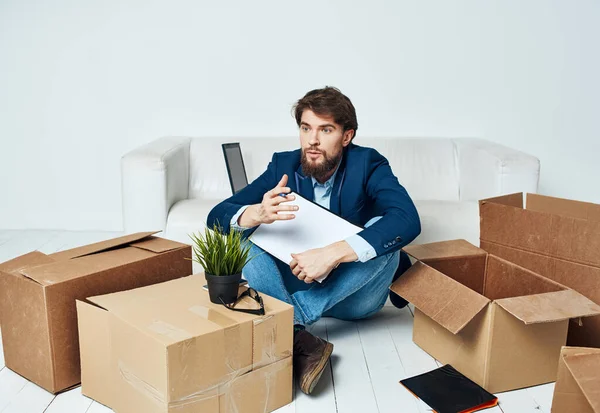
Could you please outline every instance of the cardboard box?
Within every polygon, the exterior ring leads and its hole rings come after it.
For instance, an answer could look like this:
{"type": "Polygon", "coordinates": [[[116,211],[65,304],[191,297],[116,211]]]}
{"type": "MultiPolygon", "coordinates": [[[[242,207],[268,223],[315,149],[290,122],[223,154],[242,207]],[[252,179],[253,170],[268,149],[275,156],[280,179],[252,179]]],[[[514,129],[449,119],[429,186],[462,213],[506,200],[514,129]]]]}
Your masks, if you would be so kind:
{"type": "MultiPolygon", "coordinates": [[[[292,402],[293,306],[262,294],[266,314],[261,316],[231,311],[223,306],[211,303],[207,292],[202,287],[205,283],[203,275],[195,275],[159,284],[119,293],[88,298],[87,302],[77,301],[79,322],[82,372],[82,393],[121,413],[136,412],[197,412],[216,413],[269,412],[292,402]]],[[[241,305],[256,308],[255,302],[246,297],[241,305]]]]}
{"type": "Polygon", "coordinates": [[[0,264],[0,303],[2,319],[2,335],[5,363],[7,367],[53,393],[72,387],[80,382],[80,371],[76,308],[75,300],[156,283],[188,275],[192,273],[191,246],[152,236],[149,232],[134,234],[49,255],[36,251],[0,264]]]}
{"type": "Polygon", "coordinates": [[[560,357],[557,382],[556,382],[551,410],[552,413],[600,413],[600,349],[569,347],[563,347],[560,357]]]}
{"type": "Polygon", "coordinates": [[[405,247],[405,251],[419,261],[392,285],[391,289],[416,306],[412,341],[443,363],[449,364],[490,392],[495,393],[555,381],[561,347],[566,343],[568,319],[600,314],[600,307],[579,293],[512,263],[487,253],[464,240],[451,241],[405,247]]]}
{"type": "MultiPolygon", "coordinates": [[[[532,194],[526,195],[526,208],[523,208],[523,194],[519,193],[480,201],[480,246],[488,252],[513,262],[575,290],[584,295],[596,303],[600,305],[600,205],[555,198],[532,194]]],[[[600,316],[584,319],[583,324],[572,322],[569,327],[568,345],[572,346],[593,347],[600,347],[600,316]]]]}

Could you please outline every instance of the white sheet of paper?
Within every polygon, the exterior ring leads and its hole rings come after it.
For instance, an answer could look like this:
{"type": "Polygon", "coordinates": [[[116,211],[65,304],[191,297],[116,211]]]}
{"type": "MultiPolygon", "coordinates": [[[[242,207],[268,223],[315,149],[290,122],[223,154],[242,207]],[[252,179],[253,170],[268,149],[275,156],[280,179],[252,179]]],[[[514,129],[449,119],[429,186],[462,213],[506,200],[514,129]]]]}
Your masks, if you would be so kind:
{"type": "MultiPolygon", "coordinates": [[[[362,231],[362,228],[351,223],[321,207],[292,192],[296,197],[295,201],[288,202],[284,205],[297,205],[300,209],[294,212],[295,219],[276,221],[271,224],[263,224],[258,227],[249,238],[252,242],[275,257],[289,265],[292,260],[291,254],[303,252],[310,249],[323,247],[335,242],[343,240],[362,231]]],[[[322,282],[327,276],[323,276],[316,281],[322,282]]],[[[290,213],[288,210],[279,214],[290,213]]]]}

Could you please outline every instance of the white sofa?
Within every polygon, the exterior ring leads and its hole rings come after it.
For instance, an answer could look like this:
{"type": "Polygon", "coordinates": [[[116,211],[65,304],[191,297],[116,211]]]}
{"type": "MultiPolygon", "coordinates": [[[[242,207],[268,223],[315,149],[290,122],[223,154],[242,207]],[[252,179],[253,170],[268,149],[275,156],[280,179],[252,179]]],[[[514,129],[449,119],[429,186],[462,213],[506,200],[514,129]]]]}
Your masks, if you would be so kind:
{"type": "MultiPolygon", "coordinates": [[[[359,136],[354,143],[375,148],[388,159],[393,171],[416,204],[422,222],[422,233],[414,243],[420,243],[463,238],[479,246],[479,225],[478,200],[514,192],[537,192],[540,164],[536,157],[482,139],[466,138],[451,139],[433,138],[408,139],[404,138],[371,138],[359,136]]],[[[122,158],[122,194],[124,225],[125,232],[164,230],[163,237],[190,243],[188,234],[203,229],[210,209],[219,202],[231,195],[231,191],[221,147],[225,142],[240,142],[249,181],[253,180],[265,170],[273,152],[296,149],[299,145],[299,138],[211,138],[163,137],[131,151],[122,158]]]]}

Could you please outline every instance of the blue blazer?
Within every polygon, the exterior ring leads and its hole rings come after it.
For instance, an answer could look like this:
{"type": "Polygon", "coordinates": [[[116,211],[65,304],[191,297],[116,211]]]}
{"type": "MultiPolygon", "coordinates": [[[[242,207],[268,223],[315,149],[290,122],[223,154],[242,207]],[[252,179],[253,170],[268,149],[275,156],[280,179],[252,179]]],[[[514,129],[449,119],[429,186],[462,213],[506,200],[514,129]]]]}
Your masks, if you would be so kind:
{"type": "MultiPolygon", "coordinates": [[[[330,200],[330,211],[361,227],[373,217],[382,216],[380,220],[357,234],[363,238],[374,248],[378,256],[394,252],[413,241],[420,233],[421,229],[419,216],[414,204],[407,192],[394,175],[386,158],[374,149],[351,144],[345,148],[342,160],[335,179],[330,200]]],[[[225,232],[229,232],[231,219],[242,206],[260,203],[265,193],[276,186],[284,174],[288,175],[288,188],[313,202],[314,197],[312,179],[303,175],[301,165],[301,149],[294,151],[275,153],[265,172],[242,190],[215,206],[208,215],[207,224],[210,229],[217,221],[225,232]]]]}

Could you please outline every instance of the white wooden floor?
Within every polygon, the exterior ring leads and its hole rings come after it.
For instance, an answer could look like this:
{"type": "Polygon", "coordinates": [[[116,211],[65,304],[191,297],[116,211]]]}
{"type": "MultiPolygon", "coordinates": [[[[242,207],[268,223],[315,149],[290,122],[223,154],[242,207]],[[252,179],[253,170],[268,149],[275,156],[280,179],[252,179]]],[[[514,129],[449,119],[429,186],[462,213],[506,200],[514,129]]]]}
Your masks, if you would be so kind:
{"type": "MultiPolygon", "coordinates": [[[[358,322],[346,322],[333,319],[324,319],[312,327],[312,332],[334,343],[334,351],[330,365],[311,397],[295,390],[293,403],[278,410],[278,413],[385,412],[420,413],[431,412],[429,408],[406,391],[399,383],[401,379],[425,372],[438,367],[438,363],[411,341],[413,317],[410,309],[399,310],[387,305],[380,313],[371,319],[358,322]]],[[[5,367],[0,340],[0,413],[104,413],[113,411],[82,395],[79,388],[54,396],[5,367]]],[[[35,249],[49,253],[114,237],[120,233],[93,232],[41,231],[33,230],[15,231],[0,230],[0,263],[35,249]]],[[[526,389],[498,394],[500,405],[485,412],[504,413],[549,413],[554,383],[526,389]]]]}

